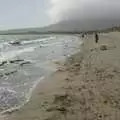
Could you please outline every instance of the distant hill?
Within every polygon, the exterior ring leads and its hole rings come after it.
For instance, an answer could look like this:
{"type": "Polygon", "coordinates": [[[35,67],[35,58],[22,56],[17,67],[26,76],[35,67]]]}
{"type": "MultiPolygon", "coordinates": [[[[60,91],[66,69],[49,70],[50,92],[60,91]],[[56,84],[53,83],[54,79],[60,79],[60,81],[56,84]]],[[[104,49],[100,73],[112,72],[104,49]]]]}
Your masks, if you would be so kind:
{"type": "Polygon", "coordinates": [[[102,20],[98,19],[100,20],[94,19],[95,20],[89,19],[91,20],[74,20],[64,21],[54,24],[50,25],[46,27],[40,28],[34,28],[18,29],[4,31],[0,31],[0,34],[38,34],[42,33],[40,34],[45,33],[61,33],[78,32],[89,31],[100,30],[108,28],[112,28],[114,26],[120,26],[120,20],[117,19],[116,21],[116,19],[112,20],[106,20],[100,19],[102,20]]]}

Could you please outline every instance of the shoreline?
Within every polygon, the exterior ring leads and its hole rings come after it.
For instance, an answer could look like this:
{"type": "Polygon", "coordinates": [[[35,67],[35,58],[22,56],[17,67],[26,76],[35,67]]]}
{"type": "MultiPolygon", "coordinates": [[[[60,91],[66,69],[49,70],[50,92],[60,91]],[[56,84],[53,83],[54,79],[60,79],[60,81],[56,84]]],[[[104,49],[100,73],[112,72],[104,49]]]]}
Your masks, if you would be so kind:
{"type": "Polygon", "coordinates": [[[4,111],[0,112],[0,116],[4,115],[5,114],[9,114],[19,110],[20,109],[26,105],[30,100],[32,96],[33,92],[36,88],[38,84],[40,84],[41,81],[45,79],[44,75],[43,77],[42,77],[37,81],[36,82],[32,88],[30,90],[29,94],[27,95],[25,103],[20,105],[16,107],[11,108],[4,111]]]}
{"type": "Polygon", "coordinates": [[[76,54],[71,56],[60,68],[59,70],[38,84],[32,94],[32,97],[28,103],[19,110],[8,115],[9,120],[78,120],[80,117],[80,120],[88,119],[93,120],[100,119],[109,120],[107,119],[115,120],[119,120],[120,117],[119,102],[120,82],[119,83],[120,75],[119,77],[120,67],[120,62],[119,64],[120,57],[119,52],[120,48],[119,47],[120,43],[119,38],[119,32],[113,32],[103,35],[102,33],[100,36],[99,44],[94,44],[94,40],[92,35],[88,35],[84,42],[82,46],[82,50],[76,54]]]}

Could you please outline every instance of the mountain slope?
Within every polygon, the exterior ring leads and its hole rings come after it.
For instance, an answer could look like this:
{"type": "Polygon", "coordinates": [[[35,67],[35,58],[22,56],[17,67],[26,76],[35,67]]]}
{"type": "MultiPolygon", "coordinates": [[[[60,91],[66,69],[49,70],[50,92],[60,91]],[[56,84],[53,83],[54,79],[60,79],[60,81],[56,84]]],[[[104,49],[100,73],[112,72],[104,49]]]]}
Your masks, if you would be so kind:
{"type": "Polygon", "coordinates": [[[93,20],[91,19],[89,20],[74,20],[64,21],[54,24],[50,25],[46,27],[40,28],[32,28],[20,29],[10,30],[4,31],[0,31],[0,34],[7,34],[12,33],[12,34],[16,33],[14,34],[21,33],[40,33],[55,32],[78,32],[87,31],[96,30],[108,28],[115,26],[119,26],[120,24],[120,20],[118,19],[110,20],[106,20],[100,19],[102,20],[98,19],[100,20],[95,19],[97,20],[93,19],[93,20]]]}

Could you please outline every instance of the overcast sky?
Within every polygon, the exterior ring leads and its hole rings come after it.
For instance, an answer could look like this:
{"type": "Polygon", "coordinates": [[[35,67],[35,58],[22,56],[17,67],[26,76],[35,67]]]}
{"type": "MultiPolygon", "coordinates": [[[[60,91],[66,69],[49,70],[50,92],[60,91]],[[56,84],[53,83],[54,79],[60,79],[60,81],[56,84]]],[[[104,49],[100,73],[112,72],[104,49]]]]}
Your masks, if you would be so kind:
{"type": "Polygon", "coordinates": [[[114,19],[120,18],[120,0],[50,0],[52,4],[52,6],[49,12],[50,16],[53,22],[54,21],[66,20],[75,19],[96,19],[94,18],[101,19],[112,19],[116,18],[114,19]]]}
{"type": "Polygon", "coordinates": [[[118,19],[120,18],[120,13],[119,15],[120,9],[120,0],[0,0],[0,29],[4,29],[32,27],[39,27],[43,26],[63,20],[78,19],[88,19],[95,18],[102,19],[100,18],[113,19],[115,18],[118,19]]]}
{"type": "Polygon", "coordinates": [[[31,27],[38,26],[36,27],[43,26],[49,24],[49,19],[47,14],[47,10],[49,6],[48,7],[48,2],[45,2],[48,0],[0,0],[0,29],[16,28],[31,27]]]}

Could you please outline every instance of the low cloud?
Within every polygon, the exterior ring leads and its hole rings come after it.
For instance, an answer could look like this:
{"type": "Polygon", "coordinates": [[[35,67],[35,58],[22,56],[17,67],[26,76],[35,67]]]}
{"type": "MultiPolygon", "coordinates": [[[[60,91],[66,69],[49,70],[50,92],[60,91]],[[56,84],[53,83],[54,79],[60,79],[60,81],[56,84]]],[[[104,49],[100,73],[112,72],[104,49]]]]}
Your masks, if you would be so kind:
{"type": "Polygon", "coordinates": [[[49,11],[49,15],[51,19],[52,23],[57,22],[65,20],[74,20],[95,19],[120,19],[120,13],[119,15],[120,7],[120,0],[50,0],[51,7],[49,11]]]}

